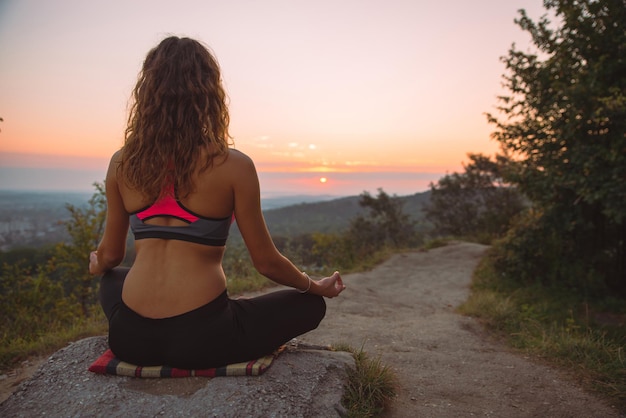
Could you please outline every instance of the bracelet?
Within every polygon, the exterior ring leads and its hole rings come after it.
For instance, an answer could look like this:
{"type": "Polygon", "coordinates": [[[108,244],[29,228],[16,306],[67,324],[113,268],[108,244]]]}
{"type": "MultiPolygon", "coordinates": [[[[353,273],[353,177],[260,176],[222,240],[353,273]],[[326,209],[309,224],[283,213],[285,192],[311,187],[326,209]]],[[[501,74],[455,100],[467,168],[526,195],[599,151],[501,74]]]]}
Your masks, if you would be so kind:
{"type": "Polygon", "coordinates": [[[302,272],[302,273],[308,280],[308,287],[304,290],[298,290],[299,292],[303,294],[307,293],[310,289],[311,288],[311,284],[312,280],[306,272],[302,272]]]}

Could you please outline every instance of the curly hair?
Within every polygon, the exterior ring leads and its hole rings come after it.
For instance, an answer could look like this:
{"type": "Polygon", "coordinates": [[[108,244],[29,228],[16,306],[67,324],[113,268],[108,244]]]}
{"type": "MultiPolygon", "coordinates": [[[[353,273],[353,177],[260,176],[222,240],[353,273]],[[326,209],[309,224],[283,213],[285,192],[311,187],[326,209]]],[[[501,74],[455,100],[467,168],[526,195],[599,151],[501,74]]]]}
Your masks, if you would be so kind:
{"type": "Polygon", "coordinates": [[[229,117],[226,94],[222,86],[219,65],[207,48],[197,41],[189,38],[168,37],[148,53],[133,92],[121,161],[118,168],[128,186],[141,192],[146,197],[156,201],[170,185],[174,187],[178,196],[183,197],[194,191],[192,177],[197,169],[206,170],[212,166],[214,157],[227,153],[230,137],[228,133],[229,117]],[[211,151],[206,161],[199,161],[201,147],[211,151]]]}

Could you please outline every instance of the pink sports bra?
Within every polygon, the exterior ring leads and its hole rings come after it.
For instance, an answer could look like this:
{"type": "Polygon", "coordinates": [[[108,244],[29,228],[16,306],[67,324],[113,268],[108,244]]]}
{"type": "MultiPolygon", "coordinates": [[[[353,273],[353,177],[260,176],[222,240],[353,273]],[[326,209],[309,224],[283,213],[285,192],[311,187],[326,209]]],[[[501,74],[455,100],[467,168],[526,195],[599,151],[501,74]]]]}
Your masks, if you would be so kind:
{"type": "Polygon", "coordinates": [[[212,246],[224,246],[228,237],[231,224],[235,215],[223,218],[208,218],[194,213],[183,206],[181,202],[168,193],[166,197],[162,198],[153,204],[129,215],[130,226],[136,240],[151,238],[172,239],[185,241],[212,246]],[[155,217],[172,217],[184,221],[187,225],[173,226],[167,226],[148,224],[144,221],[155,217]]]}

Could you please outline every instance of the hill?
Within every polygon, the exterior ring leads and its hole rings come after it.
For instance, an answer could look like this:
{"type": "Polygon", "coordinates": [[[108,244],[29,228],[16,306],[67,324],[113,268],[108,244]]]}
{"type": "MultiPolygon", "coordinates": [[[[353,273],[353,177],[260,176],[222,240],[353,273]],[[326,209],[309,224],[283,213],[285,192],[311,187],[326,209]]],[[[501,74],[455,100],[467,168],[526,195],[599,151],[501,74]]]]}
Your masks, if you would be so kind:
{"type": "MultiPolygon", "coordinates": [[[[351,196],[325,201],[302,203],[264,211],[265,220],[272,235],[286,237],[294,236],[311,233],[328,233],[339,232],[348,228],[352,220],[357,216],[366,214],[366,209],[359,205],[360,196],[351,196]]],[[[424,223],[422,208],[430,200],[430,191],[397,197],[402,201],[404,212],[408,214],[410,218],[418,223],[424,223]]],[[[231,234],[232,240],[240,240],[241,236],[235,224],[231,234]]]]}

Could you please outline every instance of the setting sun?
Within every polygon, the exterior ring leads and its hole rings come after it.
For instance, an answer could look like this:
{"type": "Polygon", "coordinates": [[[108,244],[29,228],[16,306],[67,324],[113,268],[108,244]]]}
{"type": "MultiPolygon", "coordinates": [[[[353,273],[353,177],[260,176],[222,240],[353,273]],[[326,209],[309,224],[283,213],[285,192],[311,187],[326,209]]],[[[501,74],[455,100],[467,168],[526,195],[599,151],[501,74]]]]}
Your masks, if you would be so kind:
{"type": "Polygon", "coordinates": [[[320,183],[326,183],[328,181],[326,177],[322,177],[319,179],[320,183]]]}

